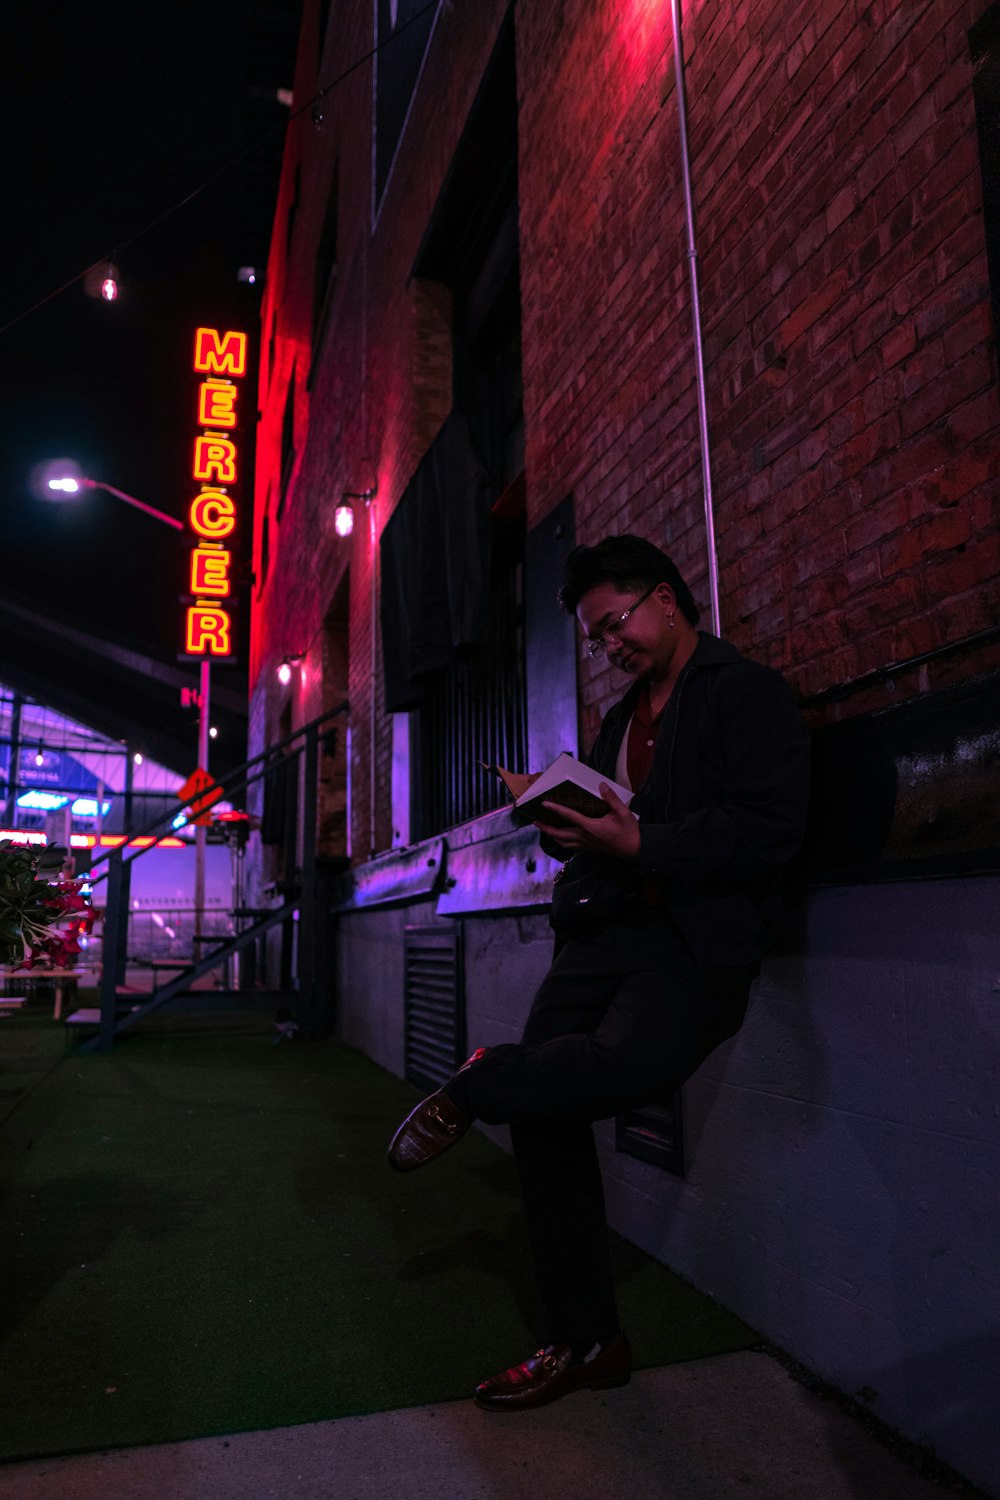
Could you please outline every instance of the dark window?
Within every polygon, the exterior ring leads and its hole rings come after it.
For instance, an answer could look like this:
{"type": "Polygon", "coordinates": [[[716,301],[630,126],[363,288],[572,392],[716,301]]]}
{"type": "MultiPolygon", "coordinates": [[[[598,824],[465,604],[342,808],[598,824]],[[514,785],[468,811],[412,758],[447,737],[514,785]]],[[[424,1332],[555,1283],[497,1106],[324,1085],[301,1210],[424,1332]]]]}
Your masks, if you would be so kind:
{"type": "Polygon", "coordinates": [[[282,424],[280,489],[277,512],[279,519],[283,512],[296,457],[294,440],[295,371],[293,367],[287,390],[282,424]]]}
{"type": "Polygon", "coordinates": [[[339,176],[335,169],[332,180],[316,257],[313,299],[313,361],[314,367],[327,321],[337,282],[338,250],[339,176]]]}
{"type": "Polygon", "coordinates": [[[318,15],[318,56],[322,59],[331,5],[331,0],[320,0],[318,15]]]}
{"type": "Polygon", "coordinates": [[[293,182],[293,190],[286,223],[286,243],[285,247],[286,261],[290,253],[293,236],[298,213],[300,195],[301,173],[300,166],[296,165],[293,182]]]}
{"type": "Polygon", "coordinates": [[[968,33],[973,66],[973,88],[979,140],[981,174],[983,190],[983,215],[986,238],[995,331],[1000,330],[1000,4],[994,3],[968,33]]]}
{"type": "Polygon", "coordinates": [[[501,784],[482,770],[482,761],[525,770],[527,755],[524,631],[524,440],[517,221],[517,149],[513,30],[509,22],[500,36],[415,267],[416,275],[447,284],[453,297],[452,358],[454,407],[468,428],[474,453],[485,475],[483,502],[490,507],[484,631],[470,644],[460,645],[449,664],[425,677],[411,728],[411,838],[426,837],[507,803],[501,784]]]}
{"type": "Polygon", "coordinates": [[[469,279],[454,286],[453,381],[456,403],[462,406],[487,469],[500,494],[524,471],[523,393],[521,367],[521,324],[517,249],[517,202],[514,196],[490,240],[481,248],[482,260],[469,279]]]}
{"type": "Polygon", "coordinates": [[[434,0],[377,0],[376,13],[375,119],[374,194],[376,209],[381,201],[416,86],[437,10],[434,0]]]}
{"type": "Polygon", "coordinates": [[[260,575],[258,583],[258,593],[262,592],[267,576],[269,566],[270,544],[270,520],[269,515],[265,514],[262,525],[261,544],[260,575]]]}

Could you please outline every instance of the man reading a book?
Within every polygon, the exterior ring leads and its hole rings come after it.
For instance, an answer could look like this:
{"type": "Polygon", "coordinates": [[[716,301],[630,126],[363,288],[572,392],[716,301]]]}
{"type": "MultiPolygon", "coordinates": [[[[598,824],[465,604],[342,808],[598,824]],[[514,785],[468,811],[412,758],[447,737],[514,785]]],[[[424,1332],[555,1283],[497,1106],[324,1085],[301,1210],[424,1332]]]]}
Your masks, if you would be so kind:
{"type": "Polygon", "coordinates": [[[422,1166],[459,1141],[475,1119],[510,1125],[544,1320],[543,1346],[535,1355],[480,1384],[474,1398],[486,1410],[520,1410],[545,1404],[573,1391],[625,1383],[632,1358],[616,1313],[602,1185],[591,1123],[667,1099],[742,1022],[778,894],[780,871],[802,842],[808,794],[808,738],[784,678],[699,628],[694,598],[670,558],[646,540],[625,534],[574,549],[566,561],[559,602],[579,620],[591,656],[605,655],[632,683],[606,716],[588,761],[595,771],[633,793],[629,806],[605,783],[603,815],[594,817],[544,802],[537,822],[545,851],[566,862],[553,890],[554,961],[538,990],[520,1043],[479,1050],[444,1087],[423,1101],[400,1126],[390,1147],[390,1164],[403,1172],[422,1166]]]}

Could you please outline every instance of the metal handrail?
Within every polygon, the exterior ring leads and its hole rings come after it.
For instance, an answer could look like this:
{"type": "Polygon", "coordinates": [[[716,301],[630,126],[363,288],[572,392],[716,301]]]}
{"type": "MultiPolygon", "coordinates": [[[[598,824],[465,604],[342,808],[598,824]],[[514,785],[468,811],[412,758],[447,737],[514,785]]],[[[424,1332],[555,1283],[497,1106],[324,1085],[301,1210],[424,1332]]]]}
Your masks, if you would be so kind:
{"type": "MultiPolygon", "coordinates": [[[[214,786],[222,789],[224,795],[248,787],[266,776],[272,767],[268,762],[301,737],[304,743],[295,750],[294,755],[301,755],[305,749],[305,737],[320,726],[349,711],[349,701],[345,699],[340,704],[293,731],[282,740],[268,747],[222,778],[215,778],[214,786]],[[252,775],[244,774],[259,765],[261,769],[252,775]]],[[[174,814],[168,813],[160,816],[139,833],[127,836],[123,844],[103,852],[92,861],[87,880],[92,887],[107,879],[111,863],[94,878],[93,873],[95,866],[120,855],[127,864],[158,847],[159,839],[172,836],[174,832],[173,821],[174,814]],[[154,843],[133,851],[125,856],[129,838],[145,838],[156,835],[156,829],[162,829],[154,843]]]]}

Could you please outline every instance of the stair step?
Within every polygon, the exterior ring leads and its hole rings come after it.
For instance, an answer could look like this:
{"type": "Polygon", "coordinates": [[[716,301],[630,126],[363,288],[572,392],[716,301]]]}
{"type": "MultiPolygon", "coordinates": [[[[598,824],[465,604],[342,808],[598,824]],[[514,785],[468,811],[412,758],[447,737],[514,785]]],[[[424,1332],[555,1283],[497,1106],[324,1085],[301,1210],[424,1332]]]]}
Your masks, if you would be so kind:
{"type": "Polygon", "coordinates": [[[186,1009],[194,1008],[191,1002],[200,1002],[197,1007],[203,1009],[274,1009],[293,1006],[297,997],[293,992],[285,991],[254,989],[239,990],[231,989],[217,989],[209,990],[200,989],[196,990],[181,990],[164,1003],[166,1009],[183,1000],[186,1009]]]}
{"type": "MultiPolygon", "coordinates": [[[[99,1005],[92,1007],[86,1007],[78,1008],[64,1018],[65,1026],[80,1026],[99,1025],[101,1017],[101,1007],[99,1005]]],[[[136,1003],[125,1005],[118,1003],[115,1008],[114,1017],[116,1022],[124,1020],[135,1012],[140,1007],[136,1003]]]]}
{"type": "Polygon", "coordinates": [[[242,907],[232,908],[231,915],[236,918],[260,918],[268,916],[274,910],[274,906],[260,907],[253,907],[248,906],[242,907]]]}

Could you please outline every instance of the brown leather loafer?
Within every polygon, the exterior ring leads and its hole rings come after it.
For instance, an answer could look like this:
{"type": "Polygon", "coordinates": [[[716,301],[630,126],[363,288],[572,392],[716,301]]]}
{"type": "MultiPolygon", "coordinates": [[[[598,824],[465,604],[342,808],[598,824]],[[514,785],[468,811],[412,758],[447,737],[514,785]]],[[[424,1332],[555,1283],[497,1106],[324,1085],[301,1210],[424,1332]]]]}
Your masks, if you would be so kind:
{"type": "Polygon", "coordinates": [[[477,1406],[490,1411],[521,1410],[536,1408],[553,1402],[574,1391],[587,1388],[597,1390],[621,1386],[629,1383],[631,1371],[631,1352],[627,1338],[623,1332],[589,1361],[573,1364],[571,1347],[564,1345],[548,1345],[527,1360],[481,1383],[475,1390],[474,1398],[477,1406]]]}
{"type": "MultiPolygon", "coordinates": [[[[472,1124],[472,1118],[454,1104],[442,1089],[425,1098],[406,1118],[395,1133],[389,1147],[388,1158],[391,1166],[401,1172],[411,1171],[442,1154],[462,1138],[472,1124]]],[[[456,1072],[462,1073],[483,1057],[488,1049],[480,1047],[456,1072]]]]}
{"type": "Polygon", "coordinates": [[[453,1104],[441,1089],[426,1098],[407,1116],[394,1135],[388,1150],[388,1159],[391,1166],[401,1172],[411,1171],[442,1154],[456,1144],[464,1135],[472,1123],[471,1118],[453,1104]]]}

